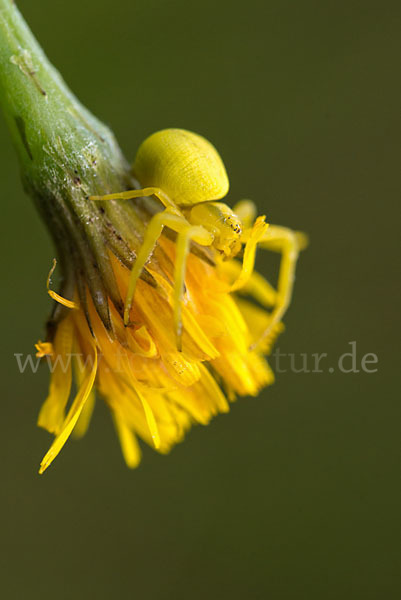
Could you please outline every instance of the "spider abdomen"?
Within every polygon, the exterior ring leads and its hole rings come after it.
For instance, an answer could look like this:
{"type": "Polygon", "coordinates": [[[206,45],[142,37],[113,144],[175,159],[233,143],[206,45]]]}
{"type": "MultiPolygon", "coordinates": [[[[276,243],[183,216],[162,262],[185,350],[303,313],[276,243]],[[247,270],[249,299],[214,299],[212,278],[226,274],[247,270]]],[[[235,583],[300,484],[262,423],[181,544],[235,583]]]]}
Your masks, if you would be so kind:
{"type": "Polygon", "coordinates": [[[214,146],[204,138],[192,132],[180,129],[166,129],[157,132],[148,137],[140,146],[134,163],[133,170],[135,176],[143,187],[159,187],[179,206],[188,206],[199,203],[223,198],[228,193],[229,181],[223,162],[214,146]]]}

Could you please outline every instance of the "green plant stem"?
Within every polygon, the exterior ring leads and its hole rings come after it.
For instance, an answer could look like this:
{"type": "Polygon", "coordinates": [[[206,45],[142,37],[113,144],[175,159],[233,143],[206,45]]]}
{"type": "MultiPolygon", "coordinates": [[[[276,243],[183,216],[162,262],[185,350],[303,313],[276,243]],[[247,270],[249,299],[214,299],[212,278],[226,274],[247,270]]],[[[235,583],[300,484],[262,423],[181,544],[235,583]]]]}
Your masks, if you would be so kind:
{"type": "MultiPolygon", "coordinates": [[[[105,214],[112,224],[118,207],[116,202],[108,204],[104,209],[89,199],[89,195],[101,195],[131,187],[129,169],[111,131],[86,110],[70,91],[58,72],[50,63],[12,0],[0,0],[0,103],[7,121],[19,158],[25,189],[33,198],[52,235],[67,278],[66,287],[71,290],[71,272],[77,281],[78,289],[85,290],[87,285],[97,310],[106,327],[110,325],[108,298],[122,311],[122,307],[106,244],[116,243],[111,228],[105,227],[105,214]]],[[[126,262],[132,261],[132,256],[127,253],[126,262]]]]}
{"type": "Polygon", "coordinates": [[[72,175],[77,166],[84,176],[86,170],[93,171],[98,176],[103,174],[104,184],[110,179],[112,170],[120,178],[127,168],[112,133],[82,106],[68,88],[58,72],[50,63],[29,29],[12,0],[0,0],[0,101],[10,129],[25,175],[42,181],[48,178],[53,179],[58,166],[62,168],[64,174],[72,169],[72,175]],[[57,165],[57,160],[62,161],[63,165],[57,165]]]}

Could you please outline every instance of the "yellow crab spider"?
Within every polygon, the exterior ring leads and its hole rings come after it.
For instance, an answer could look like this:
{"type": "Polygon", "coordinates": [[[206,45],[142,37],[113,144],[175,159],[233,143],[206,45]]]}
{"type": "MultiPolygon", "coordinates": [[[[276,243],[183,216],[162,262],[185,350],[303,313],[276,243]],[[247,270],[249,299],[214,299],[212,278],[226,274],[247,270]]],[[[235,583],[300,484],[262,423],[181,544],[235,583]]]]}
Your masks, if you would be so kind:
{"type": "Polygon", "coordinates": [[[131,308],[137,282],[146,263],[149,259],[164,227],[168,227],[177,233],[175,270],[174,277],[174,325],[179,349],[181,345],[182,324],[181,319],[186,263],[191,241],[206,246],[212,246],[227,258],[234,257],[245,243],[244,260],[236,281],[232,286],[233,290],[243,287],[252,275],[257,244],[282,251],[283,255],[276,303],[268,332],[283,315],[290,300],[294,267],[298,252],[296,243],[284,228],[269,227],[260,216],[251,228],[242,231],[242,222],[247,224],[253,221],[253,204],[249,202],[239,203],[239,216],[225,204],[217,201],[228,195],[229,181],[223,162],[213,145],[204,138],[194,133],[180,129],[166,129],[150,135],[141,145],[134,161],[133,174],[144,188],[99,196],[91,196],[92,200],[127,199],[155,195],[166,208],[151,218],[140,250],[131,273],[124,308],[124,324],[129,325],[131,308]]]}

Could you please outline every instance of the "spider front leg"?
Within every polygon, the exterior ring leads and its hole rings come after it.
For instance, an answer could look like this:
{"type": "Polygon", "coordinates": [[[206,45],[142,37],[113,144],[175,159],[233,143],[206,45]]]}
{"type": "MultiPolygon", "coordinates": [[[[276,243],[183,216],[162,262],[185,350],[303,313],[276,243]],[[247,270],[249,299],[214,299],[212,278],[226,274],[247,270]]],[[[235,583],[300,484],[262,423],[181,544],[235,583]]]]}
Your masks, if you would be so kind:
{"type": "MultiPolygon", "coordinates": [[[[277,292],[269,282],[260,274],[254,270],[253,270],[248,279],[245,281],[241,287],[236,287],[237,291],[239,288],[243,294],[251,297],[254,299],[264,307],[269,308],[275,306],[277,299],[277,292]]],[[[220,268],[230,281],[235,282],[230,287],[230,291],[235,291],[233,288],[235,284],[238,280],[243,270],[243,264],[237,260],[229,260],[221,263],[220,268]]]]}
{"type": "Polygon", "coordinates": [[[213,235],[201,226],[193,226],[182,216],[176,213],[169,208],[151,217],[142,245],[130,275],[124,310],[124,324],[128,327],[130,320],[130,312],[137,282],[146,263],[150,257],[157,242],[165,226],[178,233],[176,244],[176,254],[173,297],[174,303],[174,325],[177,338],[177,344],[180,350],[181,342],[182,326],[181,322],[182,302],[187,258],[189,251],[189,245],[191,240],[195,241],[201,245],[207,246],[213,244],[213,235]]]}
{"type": "Polygon", "coordinates": [[[132,190],[100,196],[90,196],[88,199],[97,201],[112,200],[126,200],[154,195],[159,199],[166,208],[174,208],[178,214],[179,211],[175,204],[169,197],[161,188],[153,187],[147,187],[142,189],[136,190],[132,190]]]}
{"type": "MultiPolygon", "coordinates": [[[[258,217],[252,227],[245,230],[242,237],[245,245],[243,262],[236,279],[231,287],[232,291],[249,288],[262,304],[269,305],[274,305],[269,324],[259,340],[252,347],[256,346],[270,334],[281,320],[290,304],[295,273],[296,262],[300,251],[307,246],[307,237],[303,234],[280,226],[268,226],[264,221],[264,217],[258,217]],[[256,278],[254,272],[254,265],[257,246],[282,253],[277,291],[274,295],[269,285],[267,286],[256,278]]],[[[251,201],[241,201],[235,208],[236,213],[246,225],[253,218],[254,206],[251,201]]]]}
{"type": "Polygon", "coordinates": [[[269,325],[262,334],[260,338],[252,347],[253,349],[270,334],[274,328],[282,319],[291,301],[295,272],[296,263],[300,252],[307,244],[307,238],[302,234],[283,227],[272,225],[258,243],[262,248],[280,252],[282,256],[280,266],[277,290],[277,295],[276,304],[271,314],[269,325]]]}
{"type": "Polygon", "coordinates": [[[247,284],[253,273],[257,246],[266,235],[269,225],[265,221],[265,217],[260,215],[256,220],[252,228],[245,231],[241,238],[241,241],[245,242],[245,247],[241,271],[231,287],[231,291],[236,291],[242,288],[247,284]]]}

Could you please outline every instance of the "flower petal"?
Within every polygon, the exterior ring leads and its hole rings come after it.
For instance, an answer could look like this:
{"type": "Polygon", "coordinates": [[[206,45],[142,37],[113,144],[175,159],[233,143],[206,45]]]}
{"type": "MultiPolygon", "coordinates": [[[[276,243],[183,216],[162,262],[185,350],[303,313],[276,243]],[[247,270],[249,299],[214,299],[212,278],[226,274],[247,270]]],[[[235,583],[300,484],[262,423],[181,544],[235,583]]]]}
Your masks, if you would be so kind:
{"type": "Polygon", "coordinates": [[[139,465],[141,458],[141,451],[136,436],[125,422],[123,418],[115,411],[112,411],[112,415],[115,426],[120,442],[122,452],[126,463],[129,468],[135,468],[139,465]]]}
{"type": "Polygon", "coordinates": [[[56,457],[66,442],[76,424],[86,402],[90,394],[95,380],[97,368],[97,350],[93,344],[93,354],[88,356],[88,360],[85,369],[86,372],[83,378],[82,383],[77,394],[65,419],[60,432],[54,441],[49,450],[44,457],[40,465],[39,474],[42,474],[49,466],[56,457]]]}
{"type": "Polygon", "coordinates": [[[70,318],[65,318],[59,325],[55,337],[51,362],[47,359],[52,369],[52,372],[48,395],[40,410],[37,424],[51,433],[58,434],[64,421],[64,413],[70,393],[71,387],[71,353],[73,338],[74,327],[73,322],[70,318]]]}

